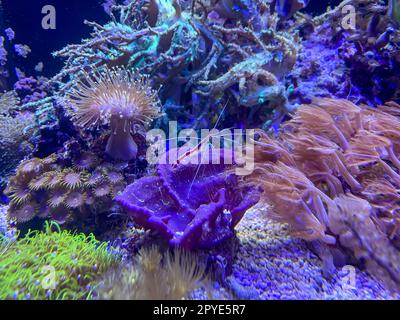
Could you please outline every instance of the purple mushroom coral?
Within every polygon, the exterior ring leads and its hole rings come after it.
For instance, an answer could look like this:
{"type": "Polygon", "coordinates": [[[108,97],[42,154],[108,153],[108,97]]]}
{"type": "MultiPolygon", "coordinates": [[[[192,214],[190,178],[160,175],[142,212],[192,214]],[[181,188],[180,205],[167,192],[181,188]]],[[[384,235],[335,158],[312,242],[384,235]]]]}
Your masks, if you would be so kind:
{"type": "Polygon", "coordinates": [[[133,218],[137,224],[146,229],[155,230],[173,246],[178,246],[188,249],[205,248],[214,246],[234,235],[234,228],[247,210],[259,201],[261,191],[257,188],[240,185],[236,175],[229,170],[229,165],[224,165],[224,155],[220,152],[220,164],[180,164],[176,165],[164,164],[158,164],[155,176],[141,178],[128,186],[122,194],[116,198],[117,202],[124,207],[133,218]]]}

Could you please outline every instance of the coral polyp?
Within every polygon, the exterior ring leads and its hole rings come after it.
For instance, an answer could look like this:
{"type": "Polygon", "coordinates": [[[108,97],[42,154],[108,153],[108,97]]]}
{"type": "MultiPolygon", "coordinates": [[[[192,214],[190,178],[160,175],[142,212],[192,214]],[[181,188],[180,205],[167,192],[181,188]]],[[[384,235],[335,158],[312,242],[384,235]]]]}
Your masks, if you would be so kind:
{"type": "Polygon", "coordinates": [[[106,153],[115,159],[126,160],[131,160],[135,158],[137,154],[138,148],[131,134],[134,124],[145,126],[160,115],[159,101],[157,95],[157,91],[153,90],[150,85],[147,77],[135,75],[133,71],[122,68],[109,69],[105,68],[102,72],[84,73],[83,78],[77,81],[76,85],[67,96],[67,100],[73,105],[73,118],[77,125],[86,128],[105,125],[110,126],[111,133],[106,146],[106,153]]]}

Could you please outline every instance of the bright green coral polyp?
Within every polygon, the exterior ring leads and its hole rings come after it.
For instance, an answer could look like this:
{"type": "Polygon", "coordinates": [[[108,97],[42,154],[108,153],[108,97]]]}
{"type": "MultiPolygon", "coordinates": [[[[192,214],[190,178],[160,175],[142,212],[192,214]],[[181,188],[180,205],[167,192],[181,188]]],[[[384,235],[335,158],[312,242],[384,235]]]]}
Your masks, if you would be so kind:
{"type": "Polygon", "coordinates": [[[92,298],[92,292],[98,278],[102,273],[118,263],[117,255],[111,253],[107,243],[102,243],[95,239],[94,235],[74,234],[69,231],[61,231],[56,223],[46,223],[45,232],[30,231],[27,236],[11,243],[4,238],[0,238],[0,300],[7,299],[66,299],[71,300],[92,298]]]}

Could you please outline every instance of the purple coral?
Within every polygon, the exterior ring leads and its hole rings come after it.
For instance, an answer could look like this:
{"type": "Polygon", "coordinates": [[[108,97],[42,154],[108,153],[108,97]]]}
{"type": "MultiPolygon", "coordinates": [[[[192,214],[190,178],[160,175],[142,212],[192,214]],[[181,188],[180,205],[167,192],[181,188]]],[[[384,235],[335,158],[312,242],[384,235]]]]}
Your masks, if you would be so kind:
{"type": "Polygon", "coordinates": [[[15,44],[14,47],[15,53],[23,58],[27,58],[27,57],[31,51],[31,48],[30,50],[29,46],[21,44],[15,44]]]}
{"type": "Polygon", "coordinates": [[[23,77],[18,80],[14,85],[14,89],[18,94],[21,99],[23,104],[37,101],[42,99],[48,96],[48,92],[50,91],[50,87],[48,82],[46,78],[43,77],[35,78],[31,76],[29,77],[23,77]]]}
{"type": "Polygon", "coordinates": [[[15,38],[15,33],[13,29],[12,28],[8,28],[4,30],[5,34],[6,34],[7,38],[9,41],[13,41],[15,38]]]}
{"type": "Polygon", "coordinates": [[[139,225],[147,229],[155,230],[168,241],[171,246],[179,246],[190,249],[211,247],[233,236],[235,227],[247,210],[259,201],[261,191],[256,188],[239,186],[235,175],[226,171],[227,165],[222,164],[224,159],[221,153],[220,158],[220,164],[203,164],[197,165],[189,164],[185,165],[181,164],[175,166],[169,165],[158,165],[156,175],[151,177],[145,177],[128,186],[122,194],[116,198],[117,202],[123,206],[139,225]]]}

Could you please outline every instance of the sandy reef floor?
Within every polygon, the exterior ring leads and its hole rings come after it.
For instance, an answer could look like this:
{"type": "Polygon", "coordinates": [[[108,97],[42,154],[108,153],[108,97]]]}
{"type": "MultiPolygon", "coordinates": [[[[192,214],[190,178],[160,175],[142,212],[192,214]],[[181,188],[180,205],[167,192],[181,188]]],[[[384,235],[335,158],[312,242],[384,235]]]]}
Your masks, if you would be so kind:
{"type": "Polygon", "coordinates": [[[237,234],[240,244],[233,266],[233,274],[229,278],[229,284],[237,298],[280,299],[397,299],[379,283],[366,273],[355,268],[355,289],[346,285],[348,272],[340,269],[336,270],[330,279],[324,278],[322,274],[322,264],[319,258],[309,249],[304,241],[290,237],[286,226],[264,219],[261,211],[266,210],[258,206],[247,212],[245,216],[237,227],[237,234]]]}

